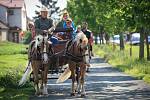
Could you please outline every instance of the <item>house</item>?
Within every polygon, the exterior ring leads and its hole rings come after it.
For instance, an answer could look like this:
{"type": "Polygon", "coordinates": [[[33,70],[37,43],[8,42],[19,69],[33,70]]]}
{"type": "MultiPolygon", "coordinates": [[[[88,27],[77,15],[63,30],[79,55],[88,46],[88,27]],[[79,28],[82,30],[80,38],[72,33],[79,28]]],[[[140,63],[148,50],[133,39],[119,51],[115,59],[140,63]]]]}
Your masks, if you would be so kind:
{"type": "Polygon", "coordinates": [[[4,41],[7,40],[7,35],[8,31],[9,27],[8,29],[7,25],[0,21],[0,41],[4,41]]]}
{"type": "Polygon", "coordinates": [[[23,31],[26,31],[27,25],[27,17],[26,8],[24,0],[0,0],[0,41],[4,41],[6,40],[14,42],[19,43],[20,41],[19,33],[23,31]]]}

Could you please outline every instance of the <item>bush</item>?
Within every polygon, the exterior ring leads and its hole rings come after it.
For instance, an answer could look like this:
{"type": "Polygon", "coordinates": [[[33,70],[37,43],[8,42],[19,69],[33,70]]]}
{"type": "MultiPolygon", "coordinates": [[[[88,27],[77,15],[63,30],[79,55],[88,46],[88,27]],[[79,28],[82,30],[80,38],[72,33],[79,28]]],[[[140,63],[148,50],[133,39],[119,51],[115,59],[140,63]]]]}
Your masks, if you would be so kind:
{"type": "Polygon", "coordinates": [[[30,31],[26,31],[25,34],[25,36],[23,42],[25,44],[29,44],[31,42],[32,38],[32,33],[30,31]]]}
{"type": "MultiPolygon", "coordinates": [[[[21,78],[22,73],[19,72],[21,72],[21,68],[20,70],[17,69],[13,70],[15,69],[11,69],[11,71],[7,71],[6,74],[0,75],[0,85],[1,87],[10,88],[17,88],[19,83],[19,81],[21,78]]],[[[23,87],[31,86],[31,85],[28,81],[27,84],[26,83],[23,87]]]]}
{"type": "Polygon", "coordinates": [[[19,85],[17,84],[20,77],[15,74],[17,73],[8,73],[0,77],[0,86],[12,88],[15,88],[19,85]]]}

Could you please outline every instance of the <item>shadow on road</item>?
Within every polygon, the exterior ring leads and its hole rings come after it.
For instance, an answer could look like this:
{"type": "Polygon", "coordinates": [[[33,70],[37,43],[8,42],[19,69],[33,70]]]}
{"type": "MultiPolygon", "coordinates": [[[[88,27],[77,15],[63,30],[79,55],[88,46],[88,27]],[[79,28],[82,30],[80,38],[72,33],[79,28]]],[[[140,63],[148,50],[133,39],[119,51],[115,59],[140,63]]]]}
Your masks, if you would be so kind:
{"type": "Polygon", "coordinates": [[[42,97],[38,98],[38,97],[31,96],[30,100],[65,100],[79,100],[83,99],[88,100],[92,100],[96,99],[101,100],[150,100],[150,87],[147,85],[142,81],[135,78],[129,76],[119,71],[118,69],[108,66],[108,64],[104,62],[104,59],[96,58],[91,61],[92,67],[90,68],[90,72],[86,74],[86,83],[85,81],[86,92],[87,94],[85,98],[80,98],[80,95],[77,94],[76,96],[72,97],[70,96],[71,86],[71,80],[67,80],[66,82],[59,84],[55,84],[56,80],[49,80],[48,83],[49,90],[48,90],[50,95],[47,97],[42,97]],[[100,64],[103,63],[105,64],[100,64]],[[96,63],[96,67],[95,65],[96,63]]]}

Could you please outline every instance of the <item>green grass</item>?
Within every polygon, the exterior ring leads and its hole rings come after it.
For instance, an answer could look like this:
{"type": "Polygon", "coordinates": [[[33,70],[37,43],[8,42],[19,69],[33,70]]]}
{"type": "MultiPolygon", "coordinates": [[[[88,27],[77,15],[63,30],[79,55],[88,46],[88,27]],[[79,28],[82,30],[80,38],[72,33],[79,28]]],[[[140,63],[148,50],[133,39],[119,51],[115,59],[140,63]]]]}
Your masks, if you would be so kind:
{"type": "Polygon", "coordinates": [[[12,100],[10,99],[17,100],[28,100],[30,95],[33,93],[33,89],[30,83],[28,82],[25,86],[21,87],[18,86],[18,83],[25,69],[27,60],[27,51],[26,49],[27,45],[19,44],[8,42],[0,42],[0,100],[12,100]]]}
{"type": "Polygon", "coordinates": [[[27,45],[19,44],[9,42],[5,41],[6,42],[0,42],[0,55],[6,55],[19,54],[25,54],[26,53],[26,49],[27,45]]]}
{"type": "Polygon", "coordinates": [[[9,88],[4,88],[0,87],[0,100],[29,100],[29,95],[33,95],[33,88],[29,87],[23,88],[15,88],[17,89],[9,88]]]}
{"type": "MultiPolygon", "coordinates": [[[[128,45],[125,46],[125,50],[124,51],[120,51],[118,46],[113,47],[113,45],[95,45],[94,48],[94,52],[101,57],[104,57],[108,62],[114,66],[115,66],[125,72],[131,75],[140,79],[143,79],[145,82],[150,83],[150,66],[149,68],[150,62],[145,59],[147,58],[145,58],[142,60],[140,60],[138,59],[139,55],[139,46],[133,46],[132,49],[132,55],[130,58],[130,46],[128,45]]],[[[146,55],[146,47],[145,49],[145,57],[146,55]]]]}
{"type": "Polygon", "coordinates": [[[27,59],[27,55],[23,54],[16,54],[12,55],[0,55],[0,69],[4,69],[0,71],[0,73],[3,73],[1,74],[7,73],[5,72],[11,69],[13,69],[22,70],[20,69],[24,68],[25,64],[26,66],[27,59]]]}

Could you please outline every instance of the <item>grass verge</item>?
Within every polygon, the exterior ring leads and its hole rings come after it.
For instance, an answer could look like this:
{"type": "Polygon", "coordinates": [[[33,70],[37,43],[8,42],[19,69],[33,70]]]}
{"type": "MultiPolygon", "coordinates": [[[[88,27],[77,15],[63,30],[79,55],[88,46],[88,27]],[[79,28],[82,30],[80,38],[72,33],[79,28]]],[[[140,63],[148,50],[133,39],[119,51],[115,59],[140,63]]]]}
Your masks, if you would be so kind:
{"type": "Polygon", "coordinates": [[[32,94],[34,89],[32,87],[30,83],[28,82],[25,86],[21,87],[18,86],[18,83],[25,69],[27,60],[27,54],[26,49],[27,45],[19,44],[8,42],[0,42],[0,100],[28,100],[30,95],[32,94]]]}
{"type": "MultiPolygon", "coordinates": [[[[105,58],[108,62],[109,63],[114,66],[115,66],[126,73],[127,73],[133,76],[139,78],[137,79],[142,79],[146,82],[150,84],[150,66],[149,68],[150,62],[146,60],[146,58],[142,60],[140,60],[138,59],[139,51],[139,46],[133,46],[132,49],[132,56],[130,56],[130,46],[128,45],[125,46],[125,50],[124,51],[120,51],[119,48],[119,46],[115,46],[115,47],[112,45],[94,45],[94,52],[101,57],[105,58]]],[[[145,56],[146,54],[146,47],[145,49],[145,56]]]]}

